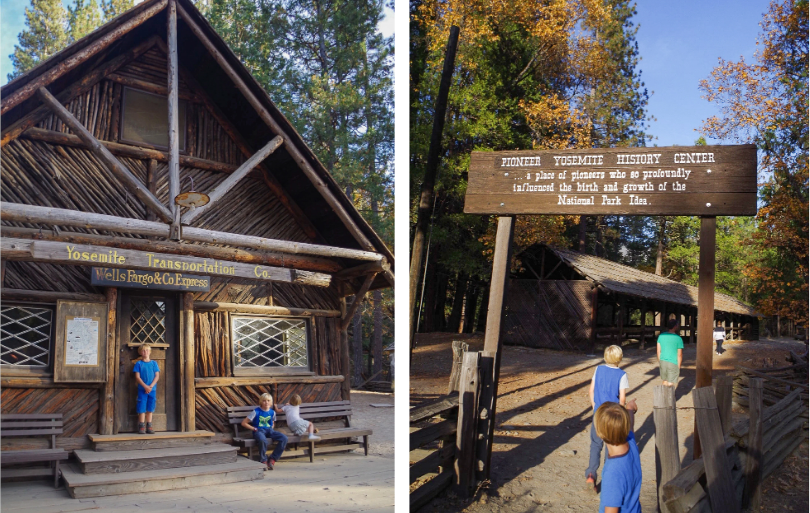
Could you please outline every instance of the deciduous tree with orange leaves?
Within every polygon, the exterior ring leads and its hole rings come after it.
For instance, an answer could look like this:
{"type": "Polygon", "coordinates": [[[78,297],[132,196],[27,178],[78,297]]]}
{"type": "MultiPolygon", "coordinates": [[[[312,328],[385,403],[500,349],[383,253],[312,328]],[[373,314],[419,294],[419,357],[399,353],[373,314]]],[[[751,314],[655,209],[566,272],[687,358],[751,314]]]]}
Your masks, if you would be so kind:
{"type": "Polygon", "coordinates": [[[808,319],[808,6],[807,0],[773,0],[763,18],[754,63],[721,61],[708,78],[700,83],[706,99],[721,105],[721,114],[705,121],[702,129],[705,134],[715,138],[754,143],[758,146],[760,182],[759,193],[760,206],[757,217],[757,230],[747,242],[758,257],[746,266],[745,273],[751,280],[755,305],[763,314],[783,316],[805,324],[808,319]]]}

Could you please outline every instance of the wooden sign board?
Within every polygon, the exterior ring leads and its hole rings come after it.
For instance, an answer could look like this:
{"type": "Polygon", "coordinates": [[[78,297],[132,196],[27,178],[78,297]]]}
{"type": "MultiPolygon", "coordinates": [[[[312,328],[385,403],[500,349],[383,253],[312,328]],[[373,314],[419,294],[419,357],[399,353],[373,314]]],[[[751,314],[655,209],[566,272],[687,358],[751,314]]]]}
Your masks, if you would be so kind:
{"type": "Polygon", "coordinates": [[[722,215],[757,215],[757,156],[755,144],[728,146],[694,146],[527,151],[472,152],[465,203],[464,213],[508,215],[512,214],[665,215],[715,216],[722,215]]]}
{"type": "Polygon", "coordinates": [[[157,271],[145,271],[129,269],[91,267],[91,284],[97,286],[105,286],[146,289],[153,290],[171,290],[187,292],[197,291],[206,292],[210,290],[210,276],[195,276],[175,272],[157,271]]]}
{"type": "Polygon", "coordinates": [[[54,382],[105,382],[107,378],[106,374],[107,362],[107,322],[108,318],[107,303],[78,302],[57,300],[54,360],[54,382]]]}
{"type": "Polygon", "coordinates": [[[39,261],[60,264],[93,266],[102,263],[105,267],[123,269],[133,269],[171,273],[201,274],[252,279],[254,280],[287,282],[305,285],[328,287],[332,277],[327,274],[268,266],[250,264],[180,255],[168,254],[50,241],[4,238],[0,239],[0,250],[6,253],[8,259],[17,260],[39,261]]]}

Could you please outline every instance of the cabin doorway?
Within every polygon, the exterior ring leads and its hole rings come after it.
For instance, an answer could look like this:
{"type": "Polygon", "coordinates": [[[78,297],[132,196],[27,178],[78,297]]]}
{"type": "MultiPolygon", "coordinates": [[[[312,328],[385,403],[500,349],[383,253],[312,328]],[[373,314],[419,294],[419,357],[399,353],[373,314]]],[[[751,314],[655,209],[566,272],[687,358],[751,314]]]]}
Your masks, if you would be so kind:
{"type": "Polygon", "coordinates": [[[160,369],[160,376],[156,392],[156,408],[153,415],[153,426],[156,431],[177,431],[180,424],[178,412],[178,302],[176,294],[156,294],[151,291],[131,291],[120,288],[118,317],[119,321],[118,345],[119,371],[116,381],[115,394],[115,433],[137,432],[137,415],[136,408],[137,384],[133,372],[134,365],[139,358],[138,347],[145,342],[152,346],[151,359],[157,362],[160,369]]]}

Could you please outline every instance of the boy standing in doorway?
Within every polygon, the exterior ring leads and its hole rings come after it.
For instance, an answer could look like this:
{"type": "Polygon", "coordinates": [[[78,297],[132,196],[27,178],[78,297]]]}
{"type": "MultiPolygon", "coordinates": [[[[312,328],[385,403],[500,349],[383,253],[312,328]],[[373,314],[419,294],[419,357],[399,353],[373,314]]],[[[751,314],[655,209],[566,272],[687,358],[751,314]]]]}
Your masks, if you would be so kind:
{"type": "Polygon", "coordinates": [[[676,386],[683,358],[683,341],[679,334],[680,326],[678,319],[670,319],[667,324],[669,331],[665,333],[660,334],[657,341],[657,352],[659,363],[660,374],[665,386],[676,386]]]}
{"type": "Polygon", "coordinates": [[[138,434],[154,434],[154,430],[152,424],[152,419],[156,404],[156,385],[160,376],[160,372],[158,364],[150,359],[151,347],[149,344],[143,344],[137,349],[142,358],[135,363],[133,371],[138,385],[137,392],[136,411],[138,415],[138,434]]]}

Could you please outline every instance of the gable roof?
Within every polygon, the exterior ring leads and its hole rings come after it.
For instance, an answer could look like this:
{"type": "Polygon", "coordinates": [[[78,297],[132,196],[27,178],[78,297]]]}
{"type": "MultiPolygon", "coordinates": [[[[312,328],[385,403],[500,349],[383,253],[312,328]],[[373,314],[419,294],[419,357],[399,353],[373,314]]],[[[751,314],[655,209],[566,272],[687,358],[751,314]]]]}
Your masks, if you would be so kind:
{"type": "MultiPolygon", "coordinates": [[[[601,287],[612,292],[696,307],[698,303],[698,287],[688,285],[602,258],[571,251],[545,246],[565,263],[587,279],[601,287]]],[[[753,316],[759,316],[754,308],[726,294],[715,292],[714,309],[718,311],[753,316]]]]}
{"type": "MultiPolygon", "coordinates": [[[[348,248],[375,251],[385,256],[393,269],[394,259],[392,253],[354,206],[331,175],[310,149],[300,135],[273,103],[268,94],[241,63],[238,58],[189,0],[176,0],[178,8],[189,20],[178,14],[178,62],[206,92],[212,102],[227,118],[254,151],[278,134],[268,126],[268,122],[236,85],[234,81],[241,81],[279,131],[283,131],[294,152],[283,145],[264,161],[265,166],[316,230],[319,243],[348,248]],[[310,176],[302,169],[306,165],[314,172],[310,176]],[[226,64],[229,70],[219,64],[213,53],[226,64]],[[343,218],[336,212],[335,208],[343,210],[343,218]],[[303,160],[296,163],[296,153],[303,160]],[[206,39],[207,48],[200,36],[206,39]]],[[[2,101],[2,124],[4,131],[40,105],[35,91],[43,85],[55,94],[78,81],[93,69],[121,55],[156,34],[166,39],[166,0],[146,0],[8,83],[0,89],[2,101]]],[[[372,284],[372,288],[388,287],[382,272],[372,284]]]]}

